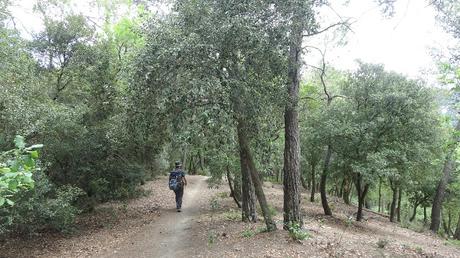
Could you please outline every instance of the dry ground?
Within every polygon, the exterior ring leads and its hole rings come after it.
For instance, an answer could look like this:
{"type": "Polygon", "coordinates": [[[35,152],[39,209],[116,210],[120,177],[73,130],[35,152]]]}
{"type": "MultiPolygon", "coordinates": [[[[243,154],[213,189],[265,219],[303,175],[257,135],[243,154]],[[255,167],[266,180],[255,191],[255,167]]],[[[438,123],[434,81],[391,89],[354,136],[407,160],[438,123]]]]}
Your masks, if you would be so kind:
{"type": "MultiPolygon", "coordinates": [[[[14,239],[0,244],[0,257],[460,257],[460,248],[446,244],[445,240],[432,235],[428,232],[418,233],[388,222],[387,218],[371,213],[365,212],[366,222],[354,222],[350,217],[355,211],[355,207],[345,205],[337,200],[332,202],[335,215],[331,217],[322,215],[321,204],[308,202],[304,194],[303,209],[305,216],[305,227],[311,237],[301,242],[293,241],[284,230],[270,233],[259,232],[263,227],[263,222],[248,224],[239,221],[239,214],[231,198],[227,196],[228,188],[210,189],[206,186],[205,177],[190,176],[184,199],[183,213],[174,212],[174,194],[167,188],[166,177],[148,183],[144,186],[150,195],[125,203],[110,203],[102,205],[94,213],[79,217],[79,230],[76,234],[66,237],[60,234],[45,234],[34,236],[28,239],[14,239]],[[376,244],[380,242],[388,241],[383,249],[376,244]]],[[[277,224],[281,229],[282,215],[282,186],[267,184],[265,188],[267,198],[276,211],[277,224]]]]}

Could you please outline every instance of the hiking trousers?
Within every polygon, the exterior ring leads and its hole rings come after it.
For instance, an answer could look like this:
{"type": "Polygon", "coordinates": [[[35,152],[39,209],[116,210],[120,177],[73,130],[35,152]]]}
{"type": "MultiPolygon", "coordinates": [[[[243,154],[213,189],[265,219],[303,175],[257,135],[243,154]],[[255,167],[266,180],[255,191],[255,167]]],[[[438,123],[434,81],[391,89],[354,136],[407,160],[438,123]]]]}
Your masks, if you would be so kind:
{"type": "Polygon", "coordinates": [[[182,200],[184,192],[184,188],[182,187],[181,187],[174,191],[175,193],[176,208],[179,209],[181,209],[182,204],[182,200]]]}

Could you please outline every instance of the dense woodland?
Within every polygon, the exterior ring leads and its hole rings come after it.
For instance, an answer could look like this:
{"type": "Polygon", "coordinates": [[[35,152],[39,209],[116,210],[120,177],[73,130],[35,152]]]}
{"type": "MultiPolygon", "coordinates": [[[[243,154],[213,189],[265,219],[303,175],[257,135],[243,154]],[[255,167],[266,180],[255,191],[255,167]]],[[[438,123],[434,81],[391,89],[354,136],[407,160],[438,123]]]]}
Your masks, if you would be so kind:
{"type": "MultiPolygon", "coordinates": [[[[352,29],[352,23],[344,19],[331,24],[320,22],[318,9],[329,3],[320,0],[252,1],[219,0],[129,1],[93,0],[90,5],[98,17],[80,11],[71,0],[36,1],[34,12],[43,22],[43,30],[27,39],[15,23],[15,18],[9,10],[16,2],[12,0],[0,0],[0,235],[27,234],[49,230],[71,232],[77,215],[89,212],[99,203],[136,197],[143,193],[139,187],[148,180],[169,171],[175,160],[181,160],[189,174],[209,174],[212,185],[229,184],[235,203],[241,210],[242,220],[250,222],[263,218],[267,231],[277,230],[262,185],[265,180],[284,185],[284,229],[293,230],[302,226],[303,216],[299,203],[320,201],[326,215],[333,215],[335,211],[328,201],[332,198],[341,198],[347,204],[356,206],[355,220],[363,221],[363,208],[387,215],[390,221],[404,225],[420,224],[445,237],[460,239],[460,174],[456,167],[460,125],[457,118],[460,81],[460,53],[454,47],[449,56],[435,57],[439,66],[439,80],[436,87],[385,69],[384,65],[359,62],[358,70],[342,71],[330,66],[324,50],[309,44],[315,37],[332,32],[343,37],[352,29]],[[318,63],[305,62],[318,53],[323,57],[318,63]],[[306,189],[312,194],[300,195],[306,189]]],[[[439,23],[456,39],[460,39],[460,2],[453,0],[431,0],[429,4],[437,10],[439,23]]],[[[383,16],[392,14],[392,1],[379,1],[383,16]]]]}

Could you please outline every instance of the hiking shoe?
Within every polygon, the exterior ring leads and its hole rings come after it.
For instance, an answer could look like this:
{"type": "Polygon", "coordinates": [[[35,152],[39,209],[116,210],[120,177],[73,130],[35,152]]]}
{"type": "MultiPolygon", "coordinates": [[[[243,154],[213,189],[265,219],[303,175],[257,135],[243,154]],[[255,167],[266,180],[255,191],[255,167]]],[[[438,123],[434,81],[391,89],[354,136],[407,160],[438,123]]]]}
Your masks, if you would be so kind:
{"type": "Polygon", "coordinates": [[[177,212],[181,212],[181,209],[177,209],[177,212]]]}

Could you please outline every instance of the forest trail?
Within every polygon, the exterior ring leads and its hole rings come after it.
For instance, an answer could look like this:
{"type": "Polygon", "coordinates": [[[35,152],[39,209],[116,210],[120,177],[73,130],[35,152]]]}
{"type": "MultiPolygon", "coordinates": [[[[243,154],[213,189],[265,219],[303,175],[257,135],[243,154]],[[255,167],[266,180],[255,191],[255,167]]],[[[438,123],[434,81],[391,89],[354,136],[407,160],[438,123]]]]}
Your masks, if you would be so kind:
{"type": "MultiPolygon", "coordinates": [[[[304,225],[310,237],[303,241],[293,241],[285,230],[267,233],[261,231],[264,227],[263,222],[253,223],[241,223],[241,214],[228,192],[228,187],[224,182],[217,188],[208,188],[207,176],[187,176],[189,184],[184,193],[183,211],[179,214],[174,208],[174,193],[167,188],[167,176],[163,176],[146,183],[143,187],[147,194],[139,198],[125,202],[112,202],[98,206],[96,210],[79,218],[79,231],[71,236],[49,233],[25,241],[20,238],[0,244],[0,257],[41,257],[45,258],[90,257],[269,257],[437,257],[460,257],[460,247],[447,243],[445,239],[433,235],[426,229],[406,229],[395,223],[390,223],[387,218],[374,213],[364,212],[365,218],[364,222],[355,222],[352,216],[356,210],[355,206],[346,205],[339,199],[331,197],[331,205],[334,210],[334,216],[323,216],[320,202],[307,202],[308,192],[303,193],[302,209],[305,216],[304,225]]],[[[264,190],[272,208],[278,228],[282,228],[283,185],[265,182],[264,190]]]]}
{"type": "Polygon", "coordinates": [[[200,213],[200,208],[199,204],[206,200],[209,195],[205,194],[207,188],[206,177],[202,176],[187,176],[188,184],[184,192],[183,206],[182,212],[177,212],[172,204],[170,209],[163,209],[160,219],[146,226],[139,232],[119,245],[108,253],[99,255],[93,257],[115,258],[118,257],[180,257],[188,253],[189,249],[195,247],[196,243],[193,242],[193,232],[191,232],[191,224],[200,213]]]}

